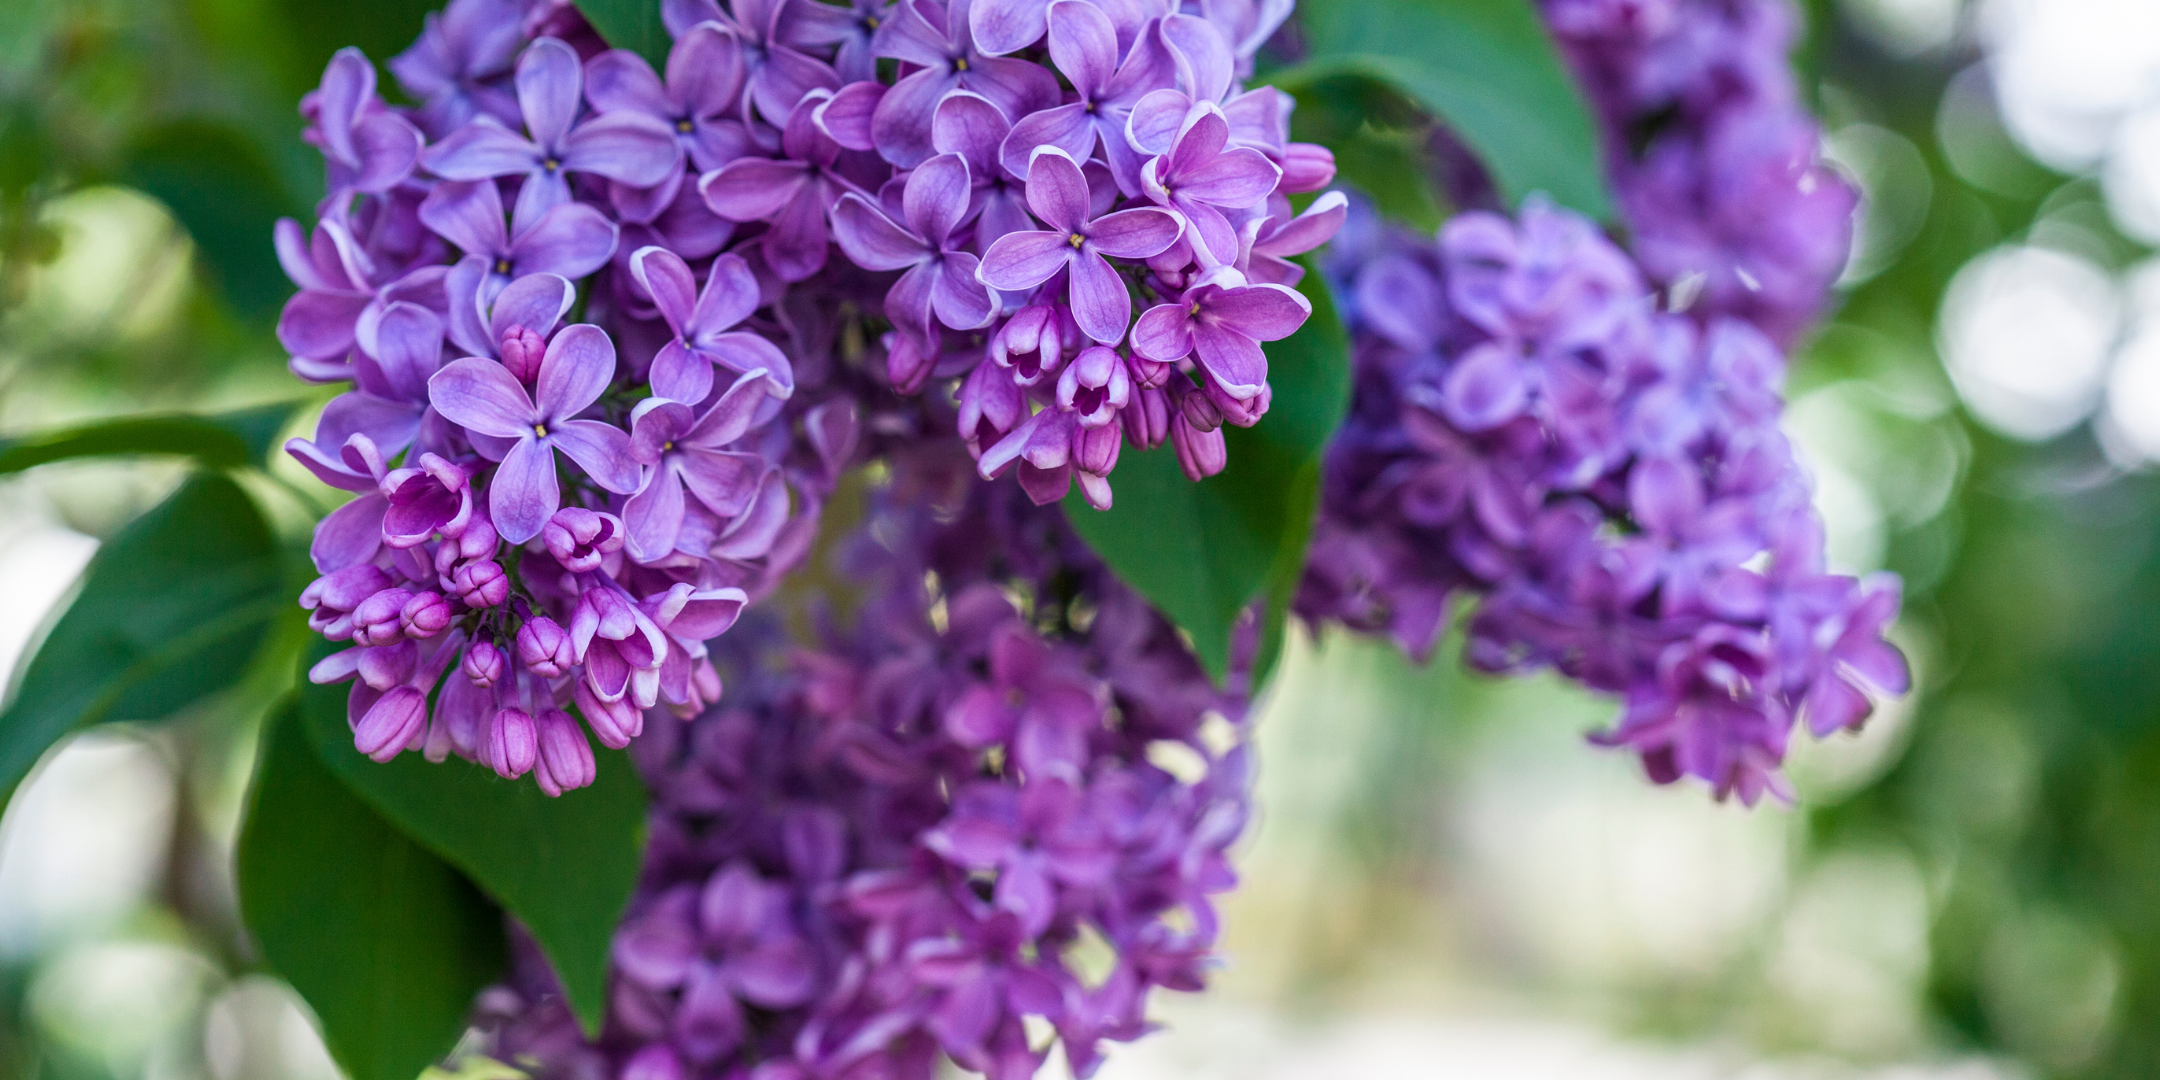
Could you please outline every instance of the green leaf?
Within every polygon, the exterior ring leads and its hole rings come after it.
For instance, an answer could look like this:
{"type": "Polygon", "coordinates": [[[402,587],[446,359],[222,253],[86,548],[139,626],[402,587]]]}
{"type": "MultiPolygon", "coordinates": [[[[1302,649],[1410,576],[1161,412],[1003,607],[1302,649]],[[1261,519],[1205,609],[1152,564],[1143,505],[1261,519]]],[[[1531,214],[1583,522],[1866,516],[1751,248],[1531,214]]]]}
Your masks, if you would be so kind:
{"type": "Polygon", "coordinates": [[[657,72],[664,72],[672,42],[660,17],[661,4],[654,0],[577,0],[576,6],[610,46],[632,50],[646,59],[657,72]]]}
{"type": "Polygon", "coordinates": [[[236,858],[242,916],[269,967],[291,984],[312,1007],[330,1050],[351,1080],[410,1080],[450,1052],[463,1031],[476,994],[502,973],[506,950],[501,913],[455,868],[411,840],[347,789],[318,759],[299,720],[296,701],[272,713],[236,858]]]}
{"type": "Polygon", "coordinates": [[[193,457],[207,468],[228,469],[261,464],[299,404],[287,402],[214,415],[164,414],[123,417],[0,440],[0,476],[64,459],[100,456],[171,455],[193,457]]]}
{"type": "MultiPolygon", "coordinates": [[[[594,1036],[604,1009],[609,947],[640,871],[645,837],[646,794],[626,754],[597,748],[598,778],[593,786],[550,800],[529,780],[505,781],[486,768],[457,759],[435,765],[408,753],[387,764],[375,764],[355,750],[346,712],[348,685],[308,686],[301,689],[302,716],[317,753],[332,771],[371,806],[420,843],[460,869],[529,930],[553,966],[572,1008],[594,1036]]],[[[323,641],[309,655],[310,664],[340,647],[323,641]]]]}
{"type": "Polygon", "coordinates": [[[1597,219],[1610,218],[1612,210],[1604,179],[1597,129],[1581,93],[1567,73],[1529,0],[1307,0],[1299,5],[1310,51],[1305,61],[1272,77],[1275,84],[1303,98],[1326,79],[1370,79],[1394,88],[1437,117],[1478,153],[1511,205],[1536,192],[1597,219]]]}
{"type": "Polygon", "coordinates": [[[1190,636],[1195,653],[1218,683],[1228,671],[1232,631],[1256,598],[1267,596],[1260,653],[1251,684],[1258,687],[1279,653],[1282,622],[1303,561],[1317,500],[1321,454],[1346,410],[1349,394],[1348,342],[1327,289],[1317,273],[1308,273],[1300,287],[1313,306],[1312,316],[1296,335],[1267,347],[1272,400],[1270,411],[1255,428],[1227,428],[1228,466],[1222,473],[1196,484],[1185,478],[1170,447],[1123,455],[1113,476],[1114,504],[1110,511],[1094,511],[1076,491],[1065,499],[1066,514],[1076,531],[1124,582],[1137,590],[1190,636]]]}
{"type": "Polygon", "coordinates": [[[271,240],[274,224],[280,216],[306,217],[306,207],[287,188],[267,154],[253,139],[229,126],[197,119],[185,119],[149,129],[133,138],[124,152],[122,179],[163,202],[192,237],[203,267],[244,317],[268,320],[293,291],[277,260],[271,240]]]}
{"type": "Polygon", "coordinates": [[[16,784],[49,745],[74,728],[103,721],[160,719],[239,681],[279,615],[289,609],[273,539],[256,506],[236,484],[220,475],[199,474],[108,542],[90,563],[76,598],[23,669],[14,698],[0,717],[0,791],[16,784]]]}

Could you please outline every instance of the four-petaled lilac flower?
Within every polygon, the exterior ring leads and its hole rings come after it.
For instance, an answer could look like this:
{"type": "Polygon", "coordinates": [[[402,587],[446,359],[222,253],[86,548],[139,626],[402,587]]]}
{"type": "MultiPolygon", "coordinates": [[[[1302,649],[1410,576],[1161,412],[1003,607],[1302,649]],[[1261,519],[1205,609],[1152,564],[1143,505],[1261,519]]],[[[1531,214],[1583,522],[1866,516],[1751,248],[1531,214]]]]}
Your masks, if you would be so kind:
{"type": "Polygon", "coordinates": [[[1049,230],[1014,233],[1001,238],[985,253],[978,276],[993,288],[1010,291],[1033,289],[1064,270],[1068,275],[1068,301],[1074,318],[1083,332],[1102,344],[1116,344],[1124,338],[1131,315],[1131,298],[1124,280],[1104,256],[1142,260],[1167,250],[1182,234],[1178,220],[1165,211],[1142,207],[1093,217],[1089,184],[1077,164],[1061,150],[1046,148],[1038,150],[1030,165],[1026,191],[1029,207],[1049,230]]]}
{"type": "Polygon", "coordinates": [[[320,87],[303,100],[302,110],[316,121],[307,134],[310,140],[323,150],[329,170],[327,204],[331,214],[341,216],[348,210],[342,200],[355,192],[382,194],[409,177],[424,143],[420,132],[403,117],[387,109],[376,96],[376,74],[373,65],[358,49],[348,47],[335,54],[325,71],[320,87]]]}
{"type": "Polygon", "coordinates": [[[1188,290],[1178,302],[1158,305],[1143,313],[1133,327],[1133,347],[1137,355],[1166,364],[1193,355],[1210,378],[1232,397],[1242,401],[1259,396],[1266,382],[1267,363],[1259,342],[1279,340],[1295,332],[1311,313],[1311,303],[1295,290],[1282,285],[1201,283],[1188,290]]]}
{"type": "Polygon", "coordinates": [[[1121,191],[1130,198],[1140,194],[1144,156],[1126,137],[1126,123],[1134,105],[1146,93],[1171,81],[1175,73],[1174,62],[1155,29],[1144,33],[1123,54],[1113,20],[1090,0],[1057,0],[1048,7],[1048,42],[1051,59],[1073,84],[1074,100],[1030,114],[1015,123],[1000,155],[1014,173],[1024,172],[1036,146],[1055,145],[1076,160],[1088,160],[1100,146],[1121,191]]]}
{"type": "Polygon", "coordinates": [[[482,113],[513,123],[518,117],[516,96],[503,86],[526,39],[522,29],[524,0],[451,0],[440,13],[428,13],[422,34],[409,49],[388,60],[389,69],[412,98],[423,102],[417,114],[429,135],[441,138],[482,113]]]}
{"type": "Polygon", "coordinates": [[[765,221],[771,224],[760,242],[765,259],[784,282],[804,281],[823,268],[828,258],[827,212],[842,192],[854,187],[833,170],[842,148],[816,126],[814,115],[819,106],[833,99],[828,96],[807,96],[787,118],[782,135],[783,159],[740,158],[701,178],[699,188],[712,212],[733,222],[765,221]]]}
{"type": "Polygon", "coordinates": [[[972,189],[965,221],[975,221],[973,249],[979,253],[1007,233],[1029,230],[1035,225],[1026,210],[1023,184],[1001,163],[1000,150],[1011,127],[1005,115],[994,103],[977,94],[956,90],[939,103],[932,124],[932,144],[938,154],[958,153],[966,163],[972,189]]]}
{"type": "Polygon", "coordinates": [[[714,260],[702,293],[696,290],[694,276],[680,257],[663,248],[647,247],[633,254],[630,267],[639,284],[646,289],[673,335],[652,361],[651,382],[657,396],[692,405],[703,402],[712,389],[714,364],[737,374],[762,370],[773,397],[785,399],[794,392],[792,366],[776,345],[754,332],[733,329],[758,307],[760,289],[748,266],[738,255],[724,254],[714,260]]]}
{"type": "Polygon", "coordinates": [[[583,70],[575,50],[555,38],[540,38],[527,47],[514,74],[518,101],[528,136],[517,133],[482,115],[427,149],[421,157],[425,168],[448,180],[488,180],[509,175],[523,178],[512,217],[519,222],[534,222],[549,209],[570,201],[569,172],[588,173],[638,188],[659,185],[680,164],[681,152],[672,130],[653,118],[635,113],[611,113],[577,121],[583,102],[583,70]]]}
{"type": "Polygon", "coordinates": [[[555,274],[567,279],[583,278],[607,263],[615,251],[619,228],[597,209],[581,203],[565,203],[546,210],[536,220],[514,219],[506,226],[500,195],[495,180],[441,183],[422,201],[419,212],[422,223],[467,254],[483,259],[488,271],[480,294],[489,302],[515,278],[536,274],[555,274]]]}
{"type": "Polygon", "coordinates": [[[752,110],[775,127],[784,124],[799,101],[813,91],[838,89],[841,80],[829,66],[801,50],[830,39],[830,32],[809,9],[822,6],[817,0],[731,0],[731,13],[723,11],[717,0],[662,0],[662,22],[677,40],[689,36],[696,26],[709,20],[724,26],[738,43],[748,90],[743,99],[746,122],[752,110]]]}
{"type": "Polygon", "coordinates": [[[611,50],[586,62],[586,94],[597,113],[636,113],[656,120],[674,132],[695,172],[711,171],[741,155],[750,143],[740,117],[739,104],[745,79],[741,47],[729,30],[717,23],[701,23],[677,40],[668,57],[664,85],[644,59],[626,49],[611,50]]]}
{"type": "Polygon", "coordinates": [[[629,555],[639,563],[657,563],[674,552],[686,513],[685,488],[716,518],[730,522],[747,511],[767,467],[762,455],[726,449],[744,437],[766,395],[767,380],[757,371],[746,373],[701,416],[682,403],[649,398],[634,414],[629,453],[647,469],[642,485],[623,507],[629,555]]]}
{"type": "Polygon", "coordinates": [[[489,488],[490,517],[504,540],[521,545],[536,536],[561,503],[553,451],[560,449],[606,490],[626,495],[636,490],[639,470],[630,455],[628,434],[604,421],[576,418],[600,397],[615,373],[614,345],[598,327],[583,323],[560,330],[549,343],[540,368],[536,394],[531,394],[498,362],[470,357],[447,365],[430,380],[431,400],[441,415],[480,434],[511,441],[489,488]]]}
{"type": "Polygon", "coordinates": [[[853,262],[869,270],[906,270],[885,296],[885,310],[895,327],[925,343],[933,339],[932,318],[955,330],[975,330],[993,321],[998,307],[977,277],[977,256],[951,247],[951,239],[967,208],[972,187],[967,164],[958,153],[946,153],[930,159],[912,171],[904,187],[902,203],[907,227],[898,226],[860,194],[844,195],[831,214],[834,236],[853,262]]]}
{"type": "Polygon", "coordinates": [[[986,55],[976,49],[969,23],[969,0],[954,0],[948,9],[934,0],[902,0],[879,32],[877,53],[920,68],[900,79],[878,104],[872,123],[873,140],[879,153],[900,168],[912,168],[933,155],[932,122],[937,104],[953,90],[967,90],[988,98],[1009,117],[1021,117],[1057,102],[1058,90],[1055,78],[1041,65],[1027,61],[986,55]]]}
{"type": "Polygon", "coordinates": [[[1195,105],[1184,120],[1178,135],[1166,154],[1149,160],[1142,169],[1142,185],[1151,199],[1180,213],[1189,226],[1195,255],[1206,265],[1233,265],[1240,256],[1237,231],[1222,210],[1251,208],[1263,202],[1276,186],[1282,171],[1261,152],[1249,147],[1226,148],[1230,126],[1219,108],[1206,103],[1195,105]]]}

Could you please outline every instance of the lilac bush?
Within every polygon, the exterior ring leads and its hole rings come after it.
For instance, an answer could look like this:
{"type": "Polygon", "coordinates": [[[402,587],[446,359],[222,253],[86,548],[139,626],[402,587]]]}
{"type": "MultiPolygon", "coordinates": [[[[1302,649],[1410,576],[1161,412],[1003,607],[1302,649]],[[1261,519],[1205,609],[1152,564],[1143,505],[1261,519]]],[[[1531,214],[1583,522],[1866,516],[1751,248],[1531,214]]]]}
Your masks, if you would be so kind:
{"type": "Polygon", "coordinates": [[[348,646],[312,669],[316,682],[348,680],[355,745],[379,761],[409,750],[469,758],[554,793],[591,780],[592,752],[569,710],[607,747],[627,746],[655,707],[695,716],[721,693],[705,647],[809,551],[822,503],[855,444],[857,402],[879,379],[906,393],[959,382],[955,425],[985,480],[1012,472],[1037,504],[1059,500],[1076,480],[1089,503],[1107,508],[1120,445],[1174,443],[1194,480],[1224,468],[1220,423],[1256,424],[1271,400],[1261,343],[1291,334],[1311,312],[1284,257],[1318,247],[1340,221],[1340,196],[1295,216],[1287,196],[1324,187],[1333,173],[1326,150],[1287,142],[1287,97],[1235,83],[1258,43],[1253,14],[1231,6],[1190,14],[1143,5],[903,3],[846,9],[805,0],[667,0],[661,8],[675,43],[663,72],[602,42],[567,3],[455,0],[390,67],[420,109],[385,104],[366,57],[342,51],[303,108],[330,179],[313,231],[281,222],[278,252],[300,289],[279,323],[298,377],[353,385],[289,451],[327,483],[358,495],[322,522],[312,552],[322,577],[302,597],[317,631],[348,646]],[[873,76],[884,59],[898,62],[890,86],[873,76]],[[1167,394],[1208,407],[1163,408],[1167,394]]]}

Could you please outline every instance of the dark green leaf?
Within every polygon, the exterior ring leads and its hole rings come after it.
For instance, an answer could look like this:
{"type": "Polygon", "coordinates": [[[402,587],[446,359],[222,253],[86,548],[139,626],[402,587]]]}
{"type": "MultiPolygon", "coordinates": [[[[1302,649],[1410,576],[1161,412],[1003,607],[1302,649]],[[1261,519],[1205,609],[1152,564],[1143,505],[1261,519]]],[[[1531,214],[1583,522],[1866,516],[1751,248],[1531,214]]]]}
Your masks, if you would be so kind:
{"type": "Polygon", "coordinates": [[[610,46],[632,50],[645,58],[657,72],[664,72],[671,41],[660,17],[661,4],[652,0],[577,0],[577,7],[610,46]]]}
{"type": "MultiPolygon", "coordinates": [[[[334,53],[345,47],[356,47],[378,66],[410,46],[422,33],[426,15],[443,6],[440,0],[367,0],[363,2],[323,2],[319,0],[271,0],[288,26],[298,70],[306,85],[313,86],[334,53]]],[[[379,80],[385,96],[395,95],[398,83],[385,76],[379,80]]]]}
{"type": "Polygon", "coordinates": [[[214,415],[170,414],[123,417],[12,438],[0,438],[0,476],[63,459],[100,456],[171,455],[193,457],[206,467],[224,469],[263,463],[277,436],[298,407],[297,403],[281,403],[214,415]]]}
{"type": "Polygon", "coordinates": [[[475,995],[501,974],[505,960],[504,927],[499,911],[455,868],[411,840],[348,790],[319,760],[297,715],[297,703],[291,701],[272,713],[236,860],[243,918],[269,967],[289,982],[312,1007],[333,1056],[353,1080],[410,1080],[449,1052],[464,1029],[475,995]]]}
{"type": "Polygon", "coordinates": [[[1282,619],[1302,565],[1317,497],[1321,453],[1342,417],[1349,396],[1348,342],[1324,282],[1309,272],[1300,288],[1313,304],[1313,315],[1298,333],[1267,348],[1273,397],[1270,412],[1253,429],[1228,428],[1229,467],[1197,485],[1186,479],[1168,445],[1149,452],[1124,454],[1113,477],[1115,496],[1112,510],[1096,512],[1075,492],[1066,499],[1067,516],[1078,533],[1124,582],[1136,589],[1191,637],[1194,650],[1212,676],[1221,681],[1229,665],[1231,633],[1255,598],[1269,597],[1253,686],[1263,681],[1279,650],[1282,619]]]}
{"type": "Polygon", "coordinates": [[[225,125],[190,119],[155,127],[137,136],[125,150],[122,178],[165,203],[192,238],[204,268],[244,317],[265,318],[276,311],[293,290],[276,258],[271,238],[275,221],[282,216],[306,217],[306,208],[287,189],[267,155],[249,137],[225,125]]]}
{"type": "Polygon", "coordinates": [[[15,784],[51,743],[74,728],[106,720],[160,719],[239,681],[280,613],[290,610],[272,537],[252,500],[228,478],[203,473],[190,479],[175,494],[121,531],[91,561],[78,596],[22,671],[14,699],[0,715],[0,791],[15,784]]]}
{"type": "Polygon", "coordinates": [[[1596,128],[1581,93],[1567,73],[1529,0],[1307,0],[1299,5],[1310,50],[1307,61],[1274,76],[1275,84],[1301,95],[1322,81],[1347,77],[1373,80],[1393,87],[1436,116],[1479,154],[1510,204],[1542,191],[1561,204],[1600,219],[1611,216],[1596,128]]]}
{"type": "MultiPolygon", "coordinates": [[[[436,765],[408,753],[387,764],[375,764],[355,750],[346,712],[347,685],[303,686],[302,715],[317,752],[338,777],[413,838],[458,867],[530,931],[555,968],[570,1003],[591,1034],[596,1032],[605,1003],[607,961],[612,935],[640,871],[645,834],[646,794],[626,754],[598,748],[598,777],[595,785],[551,800],[529,780],[507,782],[485,768],[456,759],[436,765]]],[[[311,653],[309,664],[337,648],[325,641],[311,653]]]]}

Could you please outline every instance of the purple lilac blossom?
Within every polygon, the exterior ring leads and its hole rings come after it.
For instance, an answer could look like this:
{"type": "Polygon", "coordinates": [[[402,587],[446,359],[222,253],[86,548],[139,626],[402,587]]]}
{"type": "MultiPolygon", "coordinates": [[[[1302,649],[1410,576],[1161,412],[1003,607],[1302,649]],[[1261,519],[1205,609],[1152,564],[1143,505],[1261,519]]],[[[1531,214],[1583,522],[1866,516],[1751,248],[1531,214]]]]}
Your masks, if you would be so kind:
{"type": "Polygon", "coordinates": [[[689,720],[658,714],[631,751],[655,795],[644,877],[614,940],[612,994],[602,1037],[586,1042],[542,959],[520,938],[512,978],[482,996],[477,1018],[492,1057],[524,1064],[540,1077],[851,1076],[929,1080],[946,1060],[1000,1079],[1034,1076],[1050,1050],[1030,1024],[1051,1032],[1081,1076],[1100,1063],[1102,1043],[1144,1035],[1150,990],[1202,988],[1219,926],[1213,898],[1236,881],[1224,854],[1247,822],[1250,766],[1242,695],[1215,690],[1173,629],[1090,557],[1053,510],[1035,507],[1009,486],[977,482],[952,443],[921,441],[888,455],[894,471],[873,495],[871,516],[840,549],[840,569],[871,592],[848,627],[831,629],[814,652],[794,649],[771,622],[752,618],[722,642],[728,701],[689,720]],[[1090,937],[1115,952],[1108,972],[1086,969],[1076,951],[1090,937]],[[1193,768],[1174,775],[1155,763],[1171,748],[1193,768]]]}
{"type": "Polygon", "coordinates": [[[1353,333],[1356,389],[1351,414],[1329,450],[1321,516],[1297,605],[1304,615],[1390,636],[1415,657],[1429,657],[1457,597],[1476,598],[1466,625],[1468,663],[1492,673],[1551,669],[1624,703],[1619,722],[1596,741],[1635,750],[1658,783],[1689,775],[1745,802],[1790,795],[1779,769],[1796,722],[1819,738],[1861,725],[1877,696],[1908,690],[1905,659],[1881,637],[1898,608],[1898,582],[1888,574],[1859,579],[1828,573],[1809,481],[1778,425],[1784,358],[1765,333],[1740,318],[1663,313],[1641,271],[1587,219],[1533,202],[1516,222],[1482,212],[1455,217],[1435,243],[1380,224],[1360,205],[1326,264],[1353,333]]]}
{"type": "Polygon", "coordinates": [[[627,743],[653,708],[694,716],[721,692],[705,644],[811,551],[823,505],[858,442],[857,416],[873,394],[956,388],[960,407],[943,414],[986,477],[1012,471],[1029,499],[1055,501],[1076,483],[1091,504],[1107,508],[1121,445],[1173,442],[1192,476],[1221,471],[1225,445],[1215,424],[1257,422],[1270,400],[1260,343],[1289,334],[1307,314],[1289,258],[1321,244],[1341,220],[1339,195],[1293,216],[1287,196],[1326,185],[1333,165],[1325,150],[1286,142],[1288,98],[1235,81],[1282,12],[1244,3],[1205,4],[1193,15],[1143,4],[1019,3],[973,11],[967,1],[661,0],[673,46],[660,71],[607,43],[563,0],[454,0],[390,66],[415,108],[385,104],[364,56],[340,52],[302,110],[332,191],[312,230],[280,222],[277,251],[299,289],[278,326],[301,378],[353,384],[289,450],[319,478],[356,496],[322,522],[311,551],[324,578],[306,594],[315,628],[349,647],[316,666],[317,680],[351,680],[355,742],[372,757],[455,754],[560,793],[592,775],[569,717],[609,747],[627,743]],[[1135,296],[1154,313],[1147,357],[1132,338],[1135,296]]]}

